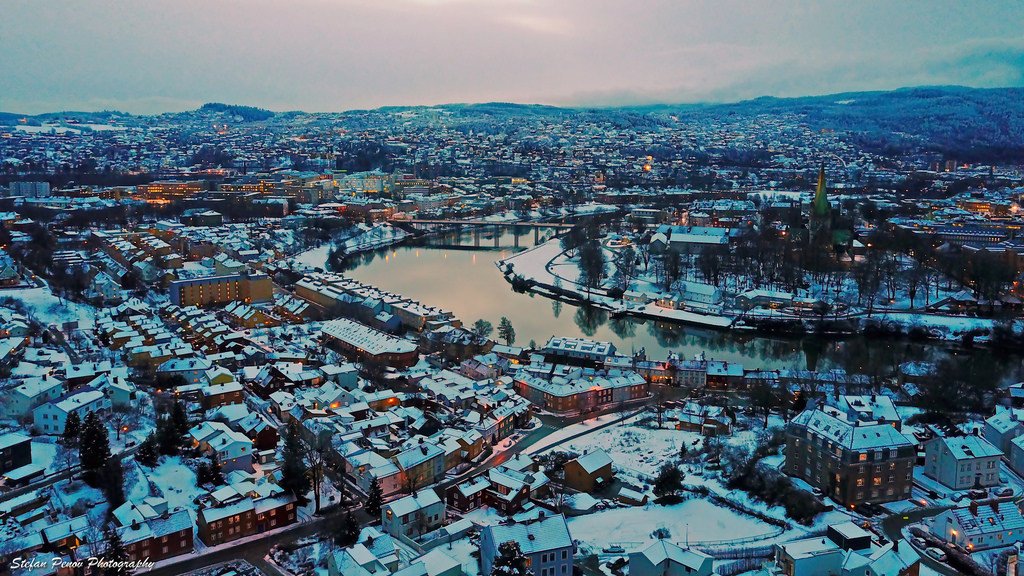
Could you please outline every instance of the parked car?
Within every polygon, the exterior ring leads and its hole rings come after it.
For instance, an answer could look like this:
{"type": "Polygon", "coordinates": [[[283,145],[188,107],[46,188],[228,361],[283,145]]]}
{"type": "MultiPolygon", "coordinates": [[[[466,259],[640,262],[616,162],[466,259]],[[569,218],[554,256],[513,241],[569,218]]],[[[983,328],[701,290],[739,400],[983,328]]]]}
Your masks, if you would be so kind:
{"type": "Polygon", "coordinates": [[[865,502],[859,506],[857,510],[864,516],[872,517],[877,515],[883,511],[880,506],[876,504],[868,502],[865,502]]]}
{"type": "Polygon", "coordinates": [[[984,489],[973,489],[968,492],[968,497],[973,500],[980,500],[984,499],[988,497],[988,491],[984,489]]]}
{"type": "Polygon", "coordinates": [[[948,559],[946,554],[943,550],[934,547],[926,548],[926,553],[931,557],[936,560],[940,562],[944,562],[948,559]]]}
{"type": "Polygon", "coordinates": [[[913,537],[910,542],[916,547],[922,549],[927,549],[927,542],[923,538],[917,537],[913,537]]]}
{"type": "Polygon", "coordinates": [[[1001,487],[1003,488],[994,489],[993,493],[998,497],[1010,497],[1014,495],[1014,490],[1010,487],[1001,487]]]}
{"type": "Polygon", "coordinates": [[[612,545],[602,549],[602,552],[612,554],[620,554],[625,552],[624,548],[619,545],[612,545]]]}

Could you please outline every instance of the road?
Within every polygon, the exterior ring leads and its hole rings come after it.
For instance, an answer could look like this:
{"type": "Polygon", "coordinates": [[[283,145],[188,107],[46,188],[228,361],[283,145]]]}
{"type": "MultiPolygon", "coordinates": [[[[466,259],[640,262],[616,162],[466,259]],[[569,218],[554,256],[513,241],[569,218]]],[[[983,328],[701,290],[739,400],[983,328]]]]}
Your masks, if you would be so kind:
{"type": "MultiPolygon", "coordinates": [[[[21,487],[5,491],[0,494],[0,502],[5,501],[23,495],[32,491],[50,486],[62,480],[68,479],[79,472],[80,465],[76,464],[70,468],[70,469],[47,476],[43,480],[21,487]]],[[[134,454],[138,446],[133,447],[112,455],[123,461],[127,456],[134,454]]]]}
{"type": "MultiPolygon", "coordinates": [[[[177,563],[142,573],[148,576],[175,576],[239,559],[246,560],[270,576],[287,576],[265,559],[272,546],[292,543],[310,536],[323,534],[329,531],[332,523],[340,518],[344,510],[337,510],[318,518],[299,524],[284,531],[244,541],[236,545],[197,555],[177,563]]],[[[601,411],[565,417],[544,414],[538,416],[542,425],[528,432],[516,445],[494,455],[486,461],[466,473],[446,479],[434,487],[440,490],[485,472],[489,469],[506,461],[509,457],[519,454],[554,432],[567,426],[619,411],[620,407],[616,404],[601,411]]],[[[623,416],[602,423],[602,427],[613,425],[646,409],[646,404],[642,406],[633,405],[623,416]]],[[[362,524],[368,524],[370,519],[360,508],[353,509],[362,524]]]]}
{"type": "MultiPolygon", "coordinates": [[[[925,519],[936,516],[951,507],[935,507],[931,508],[921,508],[907,511],[903,513],[892,514],[884,519],[881,524],[884,535],[892,542],[902,538],[902,529],[909,525],[920,522],[925,519]]],[[[925,554],[921,553],[921,562],[936,572],[948,576],[959,576],[960,573],[949,566],[938,561],[925,554]]]]}
{"type": "MultiPolygon", "coordinates": [[[[230,561],[242,559],[257,567],[266,574],[273,576],[286,576],[265,558],[273,545],[294,542],[304,538],[329,532],[335,522],[339,521],[345,509],[338,509],[318,518],[302,523],[296,524],[286,530],[245,541],[235,546],[231,546],[198,555],[177,563],[140,573],[149,576],[176,576],[230,561]]],[[[352,510],[365,524],[368,518],[360,507],[352,510]]]]}

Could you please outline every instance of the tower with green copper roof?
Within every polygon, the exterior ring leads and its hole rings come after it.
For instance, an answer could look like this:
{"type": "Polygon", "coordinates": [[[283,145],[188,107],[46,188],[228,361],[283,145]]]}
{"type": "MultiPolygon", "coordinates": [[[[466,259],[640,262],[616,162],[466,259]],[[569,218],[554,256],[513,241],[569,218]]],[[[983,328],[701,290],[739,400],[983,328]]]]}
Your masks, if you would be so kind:
{"type": "Polygon", "coordinates": [[[810,222],[810,239],[812,243],[821,246],[829,246],[832,242],[832,234],[831,230],[832,220],[832,208],[827,197],[827,193],[824,164],[819,169],[816,193],[811,207],[810,222]]]}

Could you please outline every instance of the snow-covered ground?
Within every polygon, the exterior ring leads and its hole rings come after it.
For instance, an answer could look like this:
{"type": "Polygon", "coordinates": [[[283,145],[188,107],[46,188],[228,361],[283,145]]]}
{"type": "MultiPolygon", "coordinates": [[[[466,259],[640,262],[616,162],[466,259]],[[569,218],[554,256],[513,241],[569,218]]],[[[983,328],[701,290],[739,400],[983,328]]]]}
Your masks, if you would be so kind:
{"type": "Polygon", "coordinates": [[[408,237],[409,233],[386,222],[372,225],[358,224],[350,230],[347,237],[340,238],[334,242],[329,242],[308,250],[298,253],[289,260],[299,270],[312,270],[316,268],[326,269],[326,263],[329,252],[336,246],[343,248],[346,254],[351,254],[385,247],[400,242],[408,237]]]}
{"type": "Polygon", "coordinates": [[[704,499],[693,498],[668,507],[652,503],[645,506],[606,509],[589,515],[572,517],[567,519],[572,536],[598,549],[617,544],[629,551],[641,550],[657,539],[655,530],[668,531],[667,539],[682,544],[695,544],[748,539],[764,536],[769,537],[777,532],[776,528],[759,520],[716,505],[704,499]]]}
{"type": "MultiPolygon", "coordinates": [[[[65,450],[61,446],[57,444],[55,438],[47,437],[37,437],[32,440],[31,445],[32,463],[43,466],[47,475],[51,474],[57,471],[65,468],[65,462],[58,456],[65,450]]],[[[77,455],[73,449],[71,459],[77,462],[77,455]]]]}
{"type": "MultiPolygon", "coordinates": [[[[560,241],[556,238],[498,262],[503,271],[510,264],[514,275],[534,282],[540,286],[534,290],[544,295],[553,296],[545,287],[553,287],[574,293],[578,297],[613,312],[649,318],[724,328],[732,326],[740,311],[729,306],[729,296],[725,300],[726,306],[719,305],[713,306],[692,302],[682,310],[662,308],[653,303],[633,303],[606,297],[600,288],[592,293],[579,284],[580,271],[576,259],[568,257],[562,250],[560,241]]],[[[797,296],[821,298],[826,301],[837,301],[845,305],[838,317],[862,322],[881,322],[897,327],[906,332],[914,328],[924,329],[935,338],[946,340],[959,340],[966,334],[992,331],[994,321],[989,319],[916,311],[910,311],[911,303],[908,295],[898,291],[895,298],[883,306],[880,302],[871,316],[867,316],[865,307],[856,303],[857,288],[852,277],[842,277],[838,289],[815,288],[809,277],[812,288],[798,292],[797,296]]],[[[796,321],[807,317],[787,308],[781,310],[757,308],[743,312],[744,317],[796,321]]],[[[629,284],[630,289],[656,293],[662,292],[650,273],[642,273],[629,284]]],[[[937,289],[929,301],[934,302],[955,292],[959,289],[955,286],[948,289],[937,289]]],[[[730,294],[740,290],[743,279],[733,279],[730,294]]],[[[609,268],[614,268],[612,251],[605,248],[609,268]]],[[[926,303],[920,293],[914,303],[919,308],[926,303]]],[[[1019,331],[1024,330],[1024,322],[1016,321],[1015,328],[1019,331]]],[[[977,339],[985,340],[988,336],[982,335],[977,339]]]]}
{"type": "Polygon", "coordinates": [[[9,297],[23,303],[28,312],[44,325],[55,325],[59,328],[65,322],[77,319],[80,329],[91,329],[94,325],[96,312],[94,307],[83,304],[60,299],[45,287],[4,289],[0,289],[0,299],[9,297]]]}
{"type": "Polygon", "coordinates": [[[474,553],[478,552],[478,544],[468,536],[451,542],[450,549],[448,545],[441,546],[442,551],[460,563],[464,574],[468,576],[480,576],[479,558],[473,556],[474,553]]]}
{"type": "MultiPolygon", "coordinates": [[[[655,475],[660,466],[670,459],[678,457],[682,446],[689,450],[700,449],[703,444],[703,437],[697,433],[674,430],[667,427],[660,429],[638,425],[638,420],[651,418],[650,414],[642,414],[620,423],[613,424],[589,434],[560,445],[554,449],[581,454],[599,448],[604,449],[611,457],[617,468],[625,468],[640,475],[655,475]]],[[[605,421],[611,421],[612,416],[606,416],[605,421]]]]}
{"type": "Polygon", "coordinates": [[[178,457],[162,457],[157,466],[151,469],[144,466],[139,467],[144,479],[151,483],[156,492],[167,500],[168,508],[172,510],[181,508],[189,510],[194,520],[196,516],[197,506],[194,501],[198,497],[206,494],[205,490],[196,486],[196,477],[194,471],[178,457]]]}
{"type": "Polygon", "coordinates": [[[302,269],[313,269],[318,268],[325,269],[328,254],[333,246],[331,243],[326,243],[311,249],[307,250],[296,255],[290,260],[294,263],[298,264],[297,268],[302,269]]]}
{"type": "MultiPolygon", "coordinates": [[[[916,327],[922,328],[929,331],[936,331],[943,339],[954,340],[959,339],[963,334],[974,331],[990,331],[994,325],[994,320],[972,317],[939,315],[904,312],[875,312],[872,317],[885,322],[891,322],[900,326],[905,330],[916,327]]],[[[1019,330],[1020,321],[1016,322],[1019,330]]]]}

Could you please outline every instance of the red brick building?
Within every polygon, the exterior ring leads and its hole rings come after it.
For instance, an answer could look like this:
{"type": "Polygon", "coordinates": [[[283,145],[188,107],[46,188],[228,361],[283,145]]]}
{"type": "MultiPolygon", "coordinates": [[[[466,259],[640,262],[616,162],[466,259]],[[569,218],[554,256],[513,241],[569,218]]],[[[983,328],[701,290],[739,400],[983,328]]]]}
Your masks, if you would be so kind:
{"type": "Polygon", "coordinates": [[[214,546],[271,530],[296,522],[296,509],[294,497],[290,494],[273,496],[259,499],[246,498],[222,507],[202,509],[199,513],[197,522],[200,539],[208,546],[214,546]]]}

